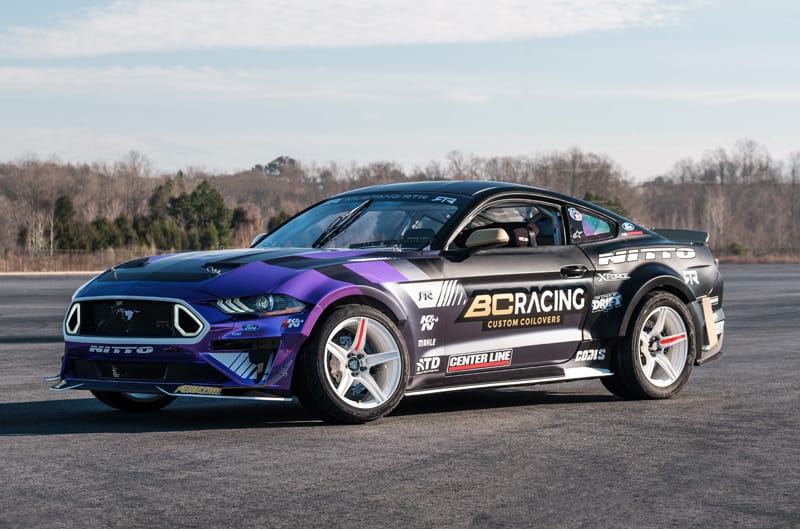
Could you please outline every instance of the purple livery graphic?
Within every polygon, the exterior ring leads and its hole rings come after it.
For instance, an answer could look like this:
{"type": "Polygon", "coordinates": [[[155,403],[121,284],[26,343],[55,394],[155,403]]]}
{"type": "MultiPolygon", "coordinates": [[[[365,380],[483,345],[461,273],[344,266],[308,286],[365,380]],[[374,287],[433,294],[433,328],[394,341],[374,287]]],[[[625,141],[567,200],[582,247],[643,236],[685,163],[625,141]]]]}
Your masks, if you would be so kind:
{"type": "Polygon", "coordinates": [[[308,208],[269,234],[258,236],[250,249],[197,252],[144,258],[120,264],[93,279],[76,292],[64,318],[65,352],[55,390],[88,389],[104,404],[126,411],[157,410],[181,396],[282,401],[298,398],[309,411],[326,420],[347,423],[367,422],[391,412],[404,396],[468,389],[597,378],[613,393],[624,398],[669,398],[686,384],[692,367],[721,356],[724,327],[721,278],[703,231],[648,230],[616,214],[576,198],[526,186],[493,182],[421,182],[378,186],[343,193],[308,208]]]}

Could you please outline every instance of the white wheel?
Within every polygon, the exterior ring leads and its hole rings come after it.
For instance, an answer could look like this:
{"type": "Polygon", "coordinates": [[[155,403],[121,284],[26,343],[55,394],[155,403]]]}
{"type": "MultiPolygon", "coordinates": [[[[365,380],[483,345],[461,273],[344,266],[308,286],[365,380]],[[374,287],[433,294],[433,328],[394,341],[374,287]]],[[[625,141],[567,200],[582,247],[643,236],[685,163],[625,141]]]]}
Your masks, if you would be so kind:
{"type": "Polygon", "coordinates": [[[672,308],[668,306],[660,306],[648,314],[639,335],[639,348],[638,361],[644,375],[655,387],[666,388],[678,380],[685,366],[689,348],[687,327],[681,316],[672,308]]]}
{"type": "Polygon", "coordinates": [[[303,404],[324,419],[335,422],[358,423],[376,419],[390,412],[399,402],[402,397],[408,377],[408,355],[400,333],[395,324],[382,312],[367,306],[347,306],[333,312],[309,340],[303,354],[302,371],[298,376],[298,394],[303,404]]]}
{"type": "Polygon", "coordinates": [[[606,388],[615,394],[624,398],[650,398],[657,399],[668,398],[678,393],[688,380],[695,358],[695,333],[693,321],[685,304],[674,295],[666,292],[654,292],[646,296],[634,317],[627,336],[623,338],[621,346],[612,360],[613,376],[600,379],[606,388]]]}
{"type": "Polygon", "coordinates": [[[325,349],[326,359],[326,380],[337,396],[346,404],[361,409],[373,409],[381,406],[397,391],[402,377],[402,366],[400,350],[397,342],[390,331],[379,321],[365,316],[349,318],[338,324],[328,336],[325,349]]]}

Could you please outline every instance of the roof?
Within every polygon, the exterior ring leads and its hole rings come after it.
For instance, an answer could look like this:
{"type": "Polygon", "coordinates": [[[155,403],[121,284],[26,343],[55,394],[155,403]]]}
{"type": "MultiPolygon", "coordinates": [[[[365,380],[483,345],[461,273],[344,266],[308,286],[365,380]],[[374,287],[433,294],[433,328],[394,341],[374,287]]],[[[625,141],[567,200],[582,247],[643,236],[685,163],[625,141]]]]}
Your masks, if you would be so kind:
{"type": "Polygon", "coordinates": [[[525,185],[494,181],[460,181],[421,181],[386,184],[357,189],[343,193],[339,196],[354,194],[373,193],[439,193],[456,194],[466,196],[474,196],[492,190],[514,190],[537,191],[541,190],[525,185]]]}

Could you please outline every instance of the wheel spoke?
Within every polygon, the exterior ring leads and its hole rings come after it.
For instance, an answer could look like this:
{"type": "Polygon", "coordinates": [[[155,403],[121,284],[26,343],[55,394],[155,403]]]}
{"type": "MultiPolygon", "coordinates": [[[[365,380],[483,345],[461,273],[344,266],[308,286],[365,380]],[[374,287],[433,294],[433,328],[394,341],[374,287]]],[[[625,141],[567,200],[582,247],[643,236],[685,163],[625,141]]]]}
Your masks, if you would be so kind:
{"type": "Polygon", "coordinates": [[[363,360],[365,366],[369,368],[377,366],[382,364],[400,359],[400,354],[398,350],[393,350],[382,353],[370,354],[365,356],[363,360]]]}
{"type": "Polygon", "coordinates": [[[377,405],[379,405],[388,400],[383,391],[373,377],[367,371],[360,373],[359,382],[365,387],[375,400],[377,405]]]}
{"type": "Polygon", "coordinates": [[[357,329],[355,335],[353,347],[353,351],[360,353],[363,352],[367,342],[366,338],[367,336],[367,327],[368,327],[366,318],[360,318],[359,320],[357,329]]]}
{"type": "Polygon", "coordinates": [[[655,362],[665,371],[670,378],[670,381],[674,381],[678,378],[679,374],[674,368],[668,357],[662,353],[657,353],[654,357],[655,362]]]}
{"type": "Polygon", "coordinates": [[[649,354],[649,347],[651,335],[644,331],[641,331],[639,337],[639,343],[640,351],[644,354],[649,354]]]}
{"type": "Polygon", "coordinates": [[[336,389],[337,394],[341,397],[344,397],[352,385],[353,385],[354,379],[351,374],[347,369],[342,369],[342,377],[336,389]]]}
{"type": "Polygon", "coordinates": [[[337,359],[342,369],[346,368],[348,351],[341,346],[331,341],[327,341],[327,352],[337,359]]]}
{"type": "Polygon", "coordinates": [[[643,362],[642,367],[644,375],[649,379],[651,379],[652,375],[655,365],[654,357],[648,352],[643,352],[645,362],[643,362]]]}
{"type": "Polygon", "coordinates": [[[667,314],[667,309],[664,307],[659,307],[654,325],[650,332],[651,336],[655,336],[660,334],[663,330],[667,314]]]}

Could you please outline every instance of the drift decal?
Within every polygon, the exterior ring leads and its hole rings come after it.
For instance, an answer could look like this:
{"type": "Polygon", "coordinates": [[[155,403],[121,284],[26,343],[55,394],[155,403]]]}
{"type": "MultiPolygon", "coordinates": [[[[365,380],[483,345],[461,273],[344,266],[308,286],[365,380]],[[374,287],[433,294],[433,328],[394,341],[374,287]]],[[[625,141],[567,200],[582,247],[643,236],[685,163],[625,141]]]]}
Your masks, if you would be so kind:
{"type": "Polygon", "coordinates": [[[472,295],[465,309],[457,320],[458,322],[475,321],[483,321],[483,331],[513,328],[561,325],[564,314],[581,312],[586,304],[586,293],[584,287],[577,288],[549,288],[522,290],[477,292],[472,295]]]}
{"type": "Polygon", "coordinates": [[[622,296],[618,291],[613,293],[605,294],[593,298],[592,303],[592,313],[603,312],[607,312],[611,310],[622,306],[622,296]]]}
{"type": "Polygon", "coordinates": [[[508,350],[452,355],[448,357],[447,370],[448,374],[453,373],[503,367],[508,367],[511,363],[513,350],[509,349],[508,350]]]}
{"type": "Polygon", "coordinates": [[[418,308],[425,309],[463,305],[467,299],[462,286],[455,280],[450,280],[446,281],[432,281],[416,283],[406,283],[401,286],[412,299],[418,308]]]}

